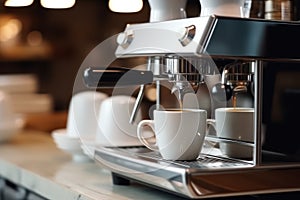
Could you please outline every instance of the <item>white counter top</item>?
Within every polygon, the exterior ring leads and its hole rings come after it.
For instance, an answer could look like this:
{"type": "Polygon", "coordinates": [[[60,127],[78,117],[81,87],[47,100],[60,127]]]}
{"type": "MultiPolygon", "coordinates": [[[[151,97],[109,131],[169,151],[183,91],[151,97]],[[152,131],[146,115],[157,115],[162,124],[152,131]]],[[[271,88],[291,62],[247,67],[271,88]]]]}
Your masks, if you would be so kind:
{"type": "Polygon", "coordinates": [[[71,156],[57,148],[52,139],[51,135],[47,133],[35,131],[24,131],[8,142],[0,144],[0,176],[32,191],[48,199],[52,199],[56,200],[61,199],[67,200],[72,199],[76,200],[115,199],[141,199],[145,200],[150,199],[183,199],[171,194],[138,184],[133,182],[130,186],[123,186],[113,185],[110,172],[102,168],[97,164],[92,161],[88,162],[77,163],[73,162],[71,156]]]}

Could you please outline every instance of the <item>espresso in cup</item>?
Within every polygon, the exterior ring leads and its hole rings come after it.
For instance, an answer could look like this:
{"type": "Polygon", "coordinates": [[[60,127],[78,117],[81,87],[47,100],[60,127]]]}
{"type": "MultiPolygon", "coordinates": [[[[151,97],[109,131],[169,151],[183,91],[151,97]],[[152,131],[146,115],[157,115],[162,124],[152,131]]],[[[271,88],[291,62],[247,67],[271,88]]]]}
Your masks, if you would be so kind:
{"type": "Polygon", "coordinates": [[[143,144],[148,148],[154,151],[159,152],[164,159],[169,160],[195,160],[199,155],[201,151],[203,144],[206,132],[206,127],[207,113],[205,110],[197,109],[170,109],[166,110],[154,110],[154,120],[145,120],[141,121],[138,125],[137,132],[138,137],[143,144]],[[144,130],[144,126],[149,126],[154,132],[155,142],[151,144],[149,137],[145,137],[144,130]]]}

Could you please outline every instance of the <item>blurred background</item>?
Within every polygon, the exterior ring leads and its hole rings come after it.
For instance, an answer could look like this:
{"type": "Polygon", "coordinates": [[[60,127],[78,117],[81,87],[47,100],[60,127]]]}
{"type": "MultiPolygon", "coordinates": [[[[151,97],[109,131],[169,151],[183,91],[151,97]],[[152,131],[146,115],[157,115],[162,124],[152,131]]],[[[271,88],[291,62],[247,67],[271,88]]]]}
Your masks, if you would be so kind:
{"type": "MultiPolygon", "coordinates": [[[[50,9],[42,7],[40,0],[35,0],[31,5],[23,7],[8,7],[4,6],[5,0],[1,0],[0,15],[0,89],[13,90],[22,94],[16,97],[15,105],[20,107],[20,109],[29,109],[29,106],[23,106],[26,100],[33,102],[40,98],[40,104],[51,104],[45,109],[57,111],[67,110],[72,93],[74,81],[81,64],[90,51],[103,41],[108,38],[124,30],[127,23],[135,23],[148,22],[150,13],[149,8],[148,1],[144,1],[143,9],[139,12],[133,13],[117,13],[110,10],[108,6],[108,0],[77,0],[73,7],[66,9],[50,9]],[[23,94],[27,90],[36,93],[35,97],[23,94]],[[7,85],[7,80],[12,81],[14,89],[11,85],[7,85]]],[[[187,4],[187,14],[189,17],[198,16],[200,10],[200,6],[198,0],[189,0],[187,4]]],[[[36,101],[35,108],[39,105],[36,101]]]]}
{"type": "MultiPolygon", "coordinates": [[[[11,94],[13,106],[17,113],[35,114],[46,113],[58,113],[63,112],[62,120],[55,119],[53,123],[55,126],[65,126],[66,115],[73,92],[73,85],[81,65],[88,54],[98,45],[107,39],[123,31],[127,24],[142,23],[149,21],[150,11],[148,0],[143,0],[143,7],[139,12],[129,13],[120,13],[111,11],[109,7],[110,0],[76,0],[75,4],[70,8],[64,9],[56,9],[46,8],[40,3],[47,0],[0,0],[0,91],[4,91],[11,94]],[[5,6],[6,2],[17,2],[28,1],[32,3],[28,6],[16,7],[11,7],[5,6]]],[[[255,18],[265,18],[265,7],[267,0],[252,0],[250,17],[255,18]]],[[[186,5],[187,17],[198,17],[201,9],[199,0],[188,0],[186,5]]],[[[293,1],[291,15],[293,20],[299,20],[299,12],[298,5],[300,1],[293,1]]],[[[137,61],[126,60],[119,63],[124,67],[134,67],[138,65],[137,61]]],[[[35,123],[39,125],[41,119],[40,115],[33,115],[35,123]]],[[[47,117],[43,126],[50,124],[47,117]]],[[[63,0],[48,0],[48,2],[60,2],[63,0]]],[[[122,7],[132,6],[129,1],[125,2],[129,2],[122,7]]],[[[155,99],[152,99],[150,103],[154,103],[155,99]]],[[[45,129],[50,130],[50,125],[45,129]]],[[[276,19],[277,15],[273,15],[274,19],[276,19]]]]}

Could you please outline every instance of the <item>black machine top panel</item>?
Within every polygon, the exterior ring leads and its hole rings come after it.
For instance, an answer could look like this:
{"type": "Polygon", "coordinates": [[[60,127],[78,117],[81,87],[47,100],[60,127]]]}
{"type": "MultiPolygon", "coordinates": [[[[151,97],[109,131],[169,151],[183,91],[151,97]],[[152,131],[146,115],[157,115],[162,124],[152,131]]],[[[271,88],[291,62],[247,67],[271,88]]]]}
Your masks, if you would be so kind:
{"type": "Polygon", "coordinates": [[[267,20],[243,18],[237,18],[218,16],[214,16],[215,18],[213,27],[210,30],[206,41],[204,41],[204,48],[208,54],[212,56],[243,57],[249,57],[267,59],[300,59],[300,22],[291,22],[267,20]]]}

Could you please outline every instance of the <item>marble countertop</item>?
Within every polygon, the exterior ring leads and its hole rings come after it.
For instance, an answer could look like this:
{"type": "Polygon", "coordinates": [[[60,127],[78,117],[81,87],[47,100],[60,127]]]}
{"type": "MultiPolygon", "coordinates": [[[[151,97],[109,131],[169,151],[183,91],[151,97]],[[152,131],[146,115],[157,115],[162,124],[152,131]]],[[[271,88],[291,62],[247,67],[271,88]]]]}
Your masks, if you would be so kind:
{"type": "Polygon", "coordinates": [[[48,199],[62,199],[66,200],[71,199],[77,200],[114,199],[141,199],[145,200],[150,199],[182,199],[180,197],[136,183],[126,186],[113,185],[110,171],[102,168],[92,160],[84,162],[74,162],[70,155],[57,148],[50,134],[45,132],[27,130],[18,134],[10,141],[0,144],[0,176],[32,191],[48,199]]]}

